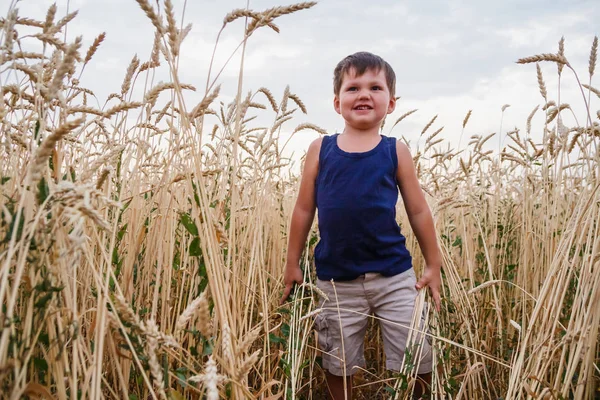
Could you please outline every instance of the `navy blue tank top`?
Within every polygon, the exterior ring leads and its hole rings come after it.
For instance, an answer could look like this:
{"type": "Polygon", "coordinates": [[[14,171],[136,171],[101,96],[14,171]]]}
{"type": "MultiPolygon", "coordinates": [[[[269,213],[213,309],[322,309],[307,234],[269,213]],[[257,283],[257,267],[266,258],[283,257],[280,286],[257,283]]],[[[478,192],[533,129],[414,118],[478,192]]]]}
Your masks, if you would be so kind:
{"type": "Polygon", "coordinates": [[[318,172],[315,191],[320,239],[315,251],[315,264],[318,278],[322,280],[352,280],[368,272],[375,272],[387,276],[393,276],[412,268],[411,256],[405,245],[405,240],[396,221],[396,206],[398,195],[396,172],[398,164],[395,138],[382,136],[378,145],[370,151],[359,153],[351,153],[341,150],[337,144],[338,134],[323,137],[320,151],[318,172]]]}

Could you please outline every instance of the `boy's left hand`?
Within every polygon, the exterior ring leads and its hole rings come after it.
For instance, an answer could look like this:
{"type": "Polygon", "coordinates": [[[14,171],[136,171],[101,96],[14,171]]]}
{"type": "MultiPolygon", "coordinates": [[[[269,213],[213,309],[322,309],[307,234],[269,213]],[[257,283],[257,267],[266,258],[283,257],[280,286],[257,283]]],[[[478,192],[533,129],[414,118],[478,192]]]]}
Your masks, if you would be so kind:
{"type": "Polygon", "coordinates": [[[440,288],[441,286],[440,267],[434,267],[426,266],[423,274],[414,287],[418,290],[428,287],[434,302],[436,309],[439,313],[441,302],[440,288]]]}

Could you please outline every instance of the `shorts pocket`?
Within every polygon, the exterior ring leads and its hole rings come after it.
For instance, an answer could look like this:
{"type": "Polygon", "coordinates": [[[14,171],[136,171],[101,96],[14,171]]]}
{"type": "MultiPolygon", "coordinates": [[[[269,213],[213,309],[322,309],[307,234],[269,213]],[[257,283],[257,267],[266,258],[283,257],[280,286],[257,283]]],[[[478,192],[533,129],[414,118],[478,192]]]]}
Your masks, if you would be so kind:
{"type": "Polygon", "coordinates": [[[315,317],[315,328],[317,332],[318,338],[318,345],[319,349],[323,352],[327,352],[331,351],[331,336],[329,330],[329,323],[327,318],[323,311],[315,317]]]}

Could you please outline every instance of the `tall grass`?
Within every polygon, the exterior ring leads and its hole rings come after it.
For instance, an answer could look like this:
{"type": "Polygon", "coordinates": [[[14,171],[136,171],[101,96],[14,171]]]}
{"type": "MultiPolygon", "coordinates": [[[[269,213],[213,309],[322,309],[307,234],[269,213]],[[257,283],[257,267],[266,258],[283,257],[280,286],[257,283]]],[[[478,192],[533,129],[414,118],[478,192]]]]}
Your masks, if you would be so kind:
{"type": "MultiPolygon", "coordinates": [[[[241,59],[237,96],[231,104],[219,104],[219,65],[212,66],[199,104],[186,103],[186,92],[197,88],[179,80],[177,65],[180,46],[189,30],[177,20],[170,0],[156,6],[137,0],[156,32],[148,60],[135,57],[125,69],[123,82],[99,109],[90,105],[93,92],[78,85],[82,74],[105,37],[100,33],[89,49],[82,49],[81,38],[64,38],[63,31],[76,12],[59,18],[53,5],[42,22],[20,15],[13,5],[2,23],[0,62],[1,125],[0,204],[0,391],[5,398],[246,398],[323,398],[323,378],[312,330],[312,316],[318,312],[311,253],[318,236],[312,231],[303,262],[307,281],[284,306],[278,306],[289,216],[295,199],[297,177],[287,171],[290,161],[282,156],[281,131],[325,133],[313,124],[291,125],[293,117],[307,108],[289,87],[277,97],[264,87],[246,94],[242,92],[245,43],[257,29],[279,30],[275,19],[314,6],[311,2],[259,11],[236,9],[224,18],[223,29],[234,23],[247,24],[238,49],[241,59]],[[154,82],[154,73],[160,68],[170,72],[171,82],[154,82]],[[254,119],[257,114],[272,116],[272,126],[259,126],[254,119]],[[142,87],[141,99],[132,94],[142,87]]],[[[582,125],[565,127],[560,116],[571,109],[547,92],[540,68],[537,76],[543,103],[531,113],[546,113],[543,126],[512,131],[500,155],[486,150],[489,137],[473,136],[466,148],[454,149],[438,136],[434,119],[422,132],[424,146],[412,148],[420,178],[435,215],[444,257],[444,298],[442,312],[427,314],[438,366],[432,384],[432,398],[477,399],[500,398],[593,398],[599,393],[598,336],[600,293],[598,119],[588,104],[600,92],[592,86],[598,45],[595,39],[582,92],[588,106],[579,117],[582,125]],[[532,130],[542,130],[543,142],[534,143],[532,130]]],[[[357,376],[358,395],[367,398],[409,398],[413,384],[411,359],[400,374],[386,374],[375,323],[367,334],[368,366],[357,376]]],[[[557,62],[560,74],[576,73],[564,55],[562,41],[558,53],[525,58],[522,62],[557,62]]],[[[417,248],[405,216],[399,213],[412,250],[417,248]]],[[[423,262],[414,251],[417,271],[423,262]]],[[[461,129],[468,129],[469,111],[461,129]]]]}

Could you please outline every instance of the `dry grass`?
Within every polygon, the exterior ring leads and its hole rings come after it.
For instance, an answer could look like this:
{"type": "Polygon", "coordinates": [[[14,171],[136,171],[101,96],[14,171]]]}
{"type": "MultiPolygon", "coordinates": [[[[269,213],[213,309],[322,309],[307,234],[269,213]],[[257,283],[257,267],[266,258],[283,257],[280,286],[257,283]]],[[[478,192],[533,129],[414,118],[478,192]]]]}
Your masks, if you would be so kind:
{"type": "MultiPolygon", "coordinates": [[[[137,0],[156,30],[150,60],[132,59],[120,90],[99,110],[87,105],[91,90],[79,87],[80,76],[105,37],[101,33],[82,58],[80,38],[65,42],[62,31],[76,13],[57,19],[55,5],[49,8],[45,21],[34,21],[13,11],[1,22],[0,127],[2,140],[0,174],[0,391],[5,398],[37,397],[76,398],[323,398],[323,377],[311,327],[318,312],[311,253],[318,236],[313,230],[303,261],[307,283],[299,287],[289,303],[279,306],[287,230],[298,179],[289,173],[279,138],[282,130],[296,134],[325,134],[314,124],[290,125],[290,120],[307,107],[288,87],[279,99],[265,87],[238,97],[230,104],[218,104],[220,72],[208,77],[203,100],[193,107],[186,103],[185,91],[195,88],[179,81],[176,66],[180,45],[189,29],[180,29],[170,0],[162,8],[137,0]],[[155,68],[171,69],[172,82],[152,82],[155,68]],[[255,126],[254,112],[273,114],[272,126],[255,126]],[[43,53],[28,52],[34,39],[45,45],[43,53]],[[145,84],[141,99],[132,98],[135,85],[145,84]],[[34,33],[27,38],[19,33],[25,27],[34,33]]],[[[497,155],[486,148],[493,135],[475,135],[465,148],[454,149],[434,131],[420,148],[412,148],[419,175],[435,215],[444,257],[444,298],[441,313],[425,313],[438,367],[433,377],[432,398],[476,399],[595,398],[599,384],[600,220],[598,116],[586,109],[582,126],[565,127],[560,115],[571,110],[562,99],[551,100],[538,66],[538,81],[546,114],[544,126],[531,126],[537,106],[526,121],[526,135],[515,129],[506,135],[508,142],[497,155]],[[530,133],[543,131],[544,142],[535,144],[530,133]]],[[[412,327],[416,343],[399,374],[387,374],[375,323],[367,334],[368,364],[356,381],[358,398],[409,398],[423,327],[417,310],[412,327]]],[[[223,28],[243,18],[249,23],[239,48],[257,28],[277,29],[275,18],[314,6],[312,2],[262,11],[236,10],[225,17],[223,28]]],[[[559,72],[576,72],[565,57],[563,40],[557,54],[543,54],[518,60],[523,63],[557,62],[559,72]]],[[[598,40],[593,41],[587,85],[581,85],[582,95],[590,103],[598,40]]],[[[411,249],[418,248],[404,216],[400,217],[411,249]]],[[[411,110],[397,118],[393,127],[417,110],[411,110]]],[[[461,126],[461,138],[472,111],[468,111],[461,126]]],[[[423,261],[415,252],[416,269],[423,261]]],[[[433,116],[421,135],[437,120],[433,116]]]]}

